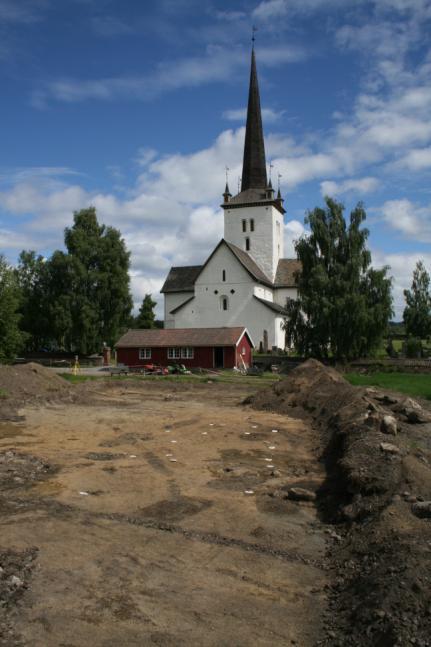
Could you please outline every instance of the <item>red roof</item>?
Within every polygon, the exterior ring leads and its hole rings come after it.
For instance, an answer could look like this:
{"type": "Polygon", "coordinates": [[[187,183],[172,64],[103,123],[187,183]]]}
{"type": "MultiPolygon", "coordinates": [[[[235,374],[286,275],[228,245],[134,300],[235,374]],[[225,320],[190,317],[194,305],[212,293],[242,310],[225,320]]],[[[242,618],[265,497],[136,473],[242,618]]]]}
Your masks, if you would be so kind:
{"type": "Polygon", "coordinates": [[[245,327],[222,327],[220,328],[155,329],[138,329],[130,330],[122,336],[115,345],[116,348],[159,347],[170,347],[183,346],[193,347],[224,346],[236,346],[245,333],[253,347],[254,345],[248,332],[245,327]]]}

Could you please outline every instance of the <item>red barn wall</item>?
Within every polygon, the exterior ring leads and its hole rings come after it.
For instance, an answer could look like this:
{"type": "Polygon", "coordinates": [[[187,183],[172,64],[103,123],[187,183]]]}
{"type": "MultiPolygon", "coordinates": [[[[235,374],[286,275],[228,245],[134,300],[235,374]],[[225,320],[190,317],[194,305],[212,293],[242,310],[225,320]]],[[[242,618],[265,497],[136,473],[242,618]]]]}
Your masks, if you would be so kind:
{"type": "Polygon", "coordinates": [[[241,356],[244,361],[246,367],[250,367],[252,364],[252,347],[247,335],[244,335],[236,348],[236,364],[238,368],[242,368],[243,364],[241,358],[241,356]],[[242,354],[243,347],[245,349],[245,353],[243,356],[242,354]]]}
{"type": "MultiPolygon", "coordinates": [[[[139,359],[139,348],[117,348],[117,361],[128,366],[141,366],[147,364],[154,363],[163,366],[171,365],[176,363],[183,364],[188,367],[214,368],[214,347],[194,347],[194,358],[168,359],[168,348],[152,348],[151,359],[139,359]]],[[[236,365],[240,365],[241,361],[237,352],[241,352],[242,348],[245,344],[247,353],[244,357],[245,364],[250,365],[251,357],[251,349],[247,337],[244,336],[239,346],[239,351],[233,346],[224,347],[224,364],[225,368],[232,368],[236,365]]]]}

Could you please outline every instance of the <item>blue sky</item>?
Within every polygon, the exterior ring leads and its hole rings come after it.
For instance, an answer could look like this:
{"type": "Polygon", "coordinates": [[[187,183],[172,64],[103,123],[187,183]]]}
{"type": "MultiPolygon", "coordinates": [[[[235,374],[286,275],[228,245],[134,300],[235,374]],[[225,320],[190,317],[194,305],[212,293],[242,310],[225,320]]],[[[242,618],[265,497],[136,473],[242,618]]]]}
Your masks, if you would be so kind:
{"type": "Polygon", "coordinates": [[[305,211],[321,204],[325,193],[343,201],[348,211],[360,199],[366,204],[374,265],[391,265],[397,318],[402,318],[402,289],[409,286],[414,265],[421,257],[431,270],[431,0],[212,0],[160,0],[156,3],[137,0],[0,0],[0,132],[0,250],[13,264],[23,248],[47,254],[63,245],[63,229],[71,224],[73,211],[95,204],[100,221],[120,229],[132,254],[132,287],[136,304],[149,291],[162,303],[158,292],[170,265],[201,263],[222,236],[221,195],[228,165],[232,193],[240,176],[249,73],[251,25],[257,25],[256,49],[268,162],[272,160],[274,180],[280,172],[286,210],[286,238],[288,253],[293,254],[292,240],[302,234],[305,211]]]}

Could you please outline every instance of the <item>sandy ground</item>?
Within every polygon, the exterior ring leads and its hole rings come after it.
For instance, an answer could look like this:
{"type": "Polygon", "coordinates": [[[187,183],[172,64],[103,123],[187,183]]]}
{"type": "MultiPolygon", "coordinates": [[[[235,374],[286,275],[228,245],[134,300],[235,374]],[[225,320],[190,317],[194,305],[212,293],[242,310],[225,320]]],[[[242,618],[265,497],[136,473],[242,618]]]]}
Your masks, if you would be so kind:
{"type": "Polygon", "coordinates": [[[304,422],[238,405],[251,390],[236,386],[207,384],[195,389],[186,384],[172,388],[169,383],[129,386],[120,383],[97,386],[97,403],[30,406],[18,412],[26,418],[22,423],[0,423],[0,453],[9,450],[30,455],[52,466],[41,480],[30,483],[18,478],[9,491],[7,483],[0,512],[0,550],[37,548],[35,566],[27,589],[10,616],[13,629],[24,645],[51,647],[161,645],[238,646],[261,645],[313,645],[319,637],[325,603],[324,526],[318,521],[313,503],[272,499],[263,492],[277,478],[315,490],[324,478],[317,460],[316,438],[304,422]]]}

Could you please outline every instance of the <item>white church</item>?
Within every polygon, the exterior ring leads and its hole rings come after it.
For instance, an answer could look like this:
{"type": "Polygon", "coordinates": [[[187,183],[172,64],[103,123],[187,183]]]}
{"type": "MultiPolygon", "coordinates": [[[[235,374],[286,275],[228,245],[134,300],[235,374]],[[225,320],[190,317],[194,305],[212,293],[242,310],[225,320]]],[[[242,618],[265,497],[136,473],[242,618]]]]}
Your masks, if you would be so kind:
{"type": "Polygon", "coordinates": [[[224,225],[224,236],[204,263],[198,266],[171,267],[161,291],[164,295],[164,328],[206,328],[243,326],[247,328],[256,347],[285,349],[285,332],[283,328],[286,300],[297,296],[295,275],[300,269],[300,263],[295,259],[284,258],[284,210],[280,190],[276,194],[267,178],[265,152],[255,54],[253,48],[252,56],[241,187],[241,191],[235,196],[231,195],[227,184],[223,195],[224,225]]]}

